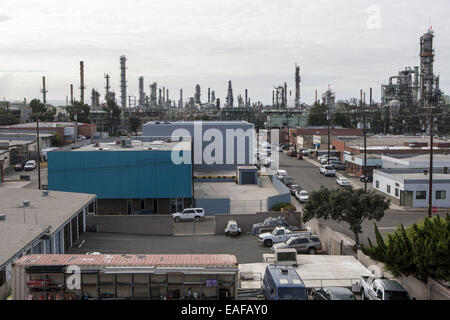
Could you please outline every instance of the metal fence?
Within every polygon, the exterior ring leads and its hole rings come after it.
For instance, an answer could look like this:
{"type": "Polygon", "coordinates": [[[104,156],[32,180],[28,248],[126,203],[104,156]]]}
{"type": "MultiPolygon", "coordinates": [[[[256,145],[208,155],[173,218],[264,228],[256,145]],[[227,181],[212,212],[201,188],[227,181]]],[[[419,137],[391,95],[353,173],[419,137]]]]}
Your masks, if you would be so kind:
{"type": "Polygon", "coordinates": [[[230,213],[233,214],[254,214],[258,212],[264,212],[268,211],[267,204],[267,199],[263,199],[265,200],[231,200],[230,203],[230,213]]]}

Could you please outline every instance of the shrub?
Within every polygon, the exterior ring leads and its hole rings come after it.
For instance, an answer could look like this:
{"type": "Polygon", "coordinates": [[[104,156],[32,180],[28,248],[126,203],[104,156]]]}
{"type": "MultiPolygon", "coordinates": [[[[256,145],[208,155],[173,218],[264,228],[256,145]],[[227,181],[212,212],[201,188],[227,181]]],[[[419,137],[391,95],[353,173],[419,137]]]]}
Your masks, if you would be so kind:
{"type": "Polygon", "coordinates": [[[297,208],[293,205],[289,203],[279,203],[271,208],[271,211],[277,211],[275,212],[286,211],[297,211],[297,208]]]}

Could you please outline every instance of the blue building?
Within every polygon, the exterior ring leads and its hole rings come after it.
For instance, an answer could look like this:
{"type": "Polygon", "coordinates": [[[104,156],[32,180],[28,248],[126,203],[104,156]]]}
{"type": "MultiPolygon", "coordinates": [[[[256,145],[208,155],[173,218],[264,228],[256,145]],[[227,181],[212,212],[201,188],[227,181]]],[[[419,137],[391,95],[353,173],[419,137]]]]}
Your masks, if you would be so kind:
{"type": "Polygon", "coordinates": [[[97,194],[97,214],[169,214],[191,206],[193,194],[192,165],[188,163],[175,164],[172,160],[173,151],[182,156],[191,158],[191,142],[165,142],[161,141],[149,142],[124,140],[119,143],[105,143],[84,146],[79,149],[67,151],[56,151],[48,153],[48,182],[50,190],[97,194]]]}

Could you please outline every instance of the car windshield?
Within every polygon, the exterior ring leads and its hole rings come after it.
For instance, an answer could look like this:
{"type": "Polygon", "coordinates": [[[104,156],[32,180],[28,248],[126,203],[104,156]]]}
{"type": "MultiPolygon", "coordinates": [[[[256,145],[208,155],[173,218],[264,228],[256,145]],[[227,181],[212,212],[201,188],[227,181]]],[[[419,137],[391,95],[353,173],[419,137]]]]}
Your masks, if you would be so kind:
{"type": "Polygon", "coordinates": [[[347,294],[339,293],[341,294],[333,294],[333,300],[356,300],[356,297],[352,294],[351,293],[347,294]]]}
{"type": "Polygon", "coordinates": [[[300,196],[308,196],[308,192],[305,191],[301,191],[303,192],[300,192],[300,196]]]}
{"type": "Polygon", "coordinates": [[[394,291],[385,291],[385,300],[410,300],[409,296],[406,292],[394,291]]]}
{"type": "Polygon", "coordinates": [[[280,300],[307,300],[307,293],[305,288],[280,288],[278,291],[278,295],[280,300]]]}
{"type": "Polygon", "coordinates": [[[327,170],[331,170],[334,169],[330,166],[326,166],[325,169],[327,170]]]}

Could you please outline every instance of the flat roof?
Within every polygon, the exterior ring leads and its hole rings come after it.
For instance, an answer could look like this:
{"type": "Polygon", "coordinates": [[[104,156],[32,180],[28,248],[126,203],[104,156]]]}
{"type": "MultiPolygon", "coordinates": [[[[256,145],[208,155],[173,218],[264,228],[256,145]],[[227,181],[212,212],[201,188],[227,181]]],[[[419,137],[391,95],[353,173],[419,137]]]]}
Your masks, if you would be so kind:
{"type": "Polygon", "coordinates": [[[168,122],[160,121],[158,124],[158,121],[151,121],[146,123],[145,125],[165,125],[190,124],[194,124],[199,123],[213,125],[211,124],[218,125],[241,124],[247,124],[252,125],[252,124],[246,121],[242,120],[238,120],[234,121],[186,121],[168,122]]]}
{"type": "Polygon", "coordinates": [[[138,267],[148,266],[161,267],[206,267],[229,268],[236,268],[238,265],[236,256],[229,254],[172,254],[142,254],[138,255],[134,254],[109,254],[101,255],[92,254],[90,255],[33,255],[25,256],[14,263],[21,266],[66,266],[70,265],[87,266],[124,267],[129,267],[133,266],[138,267]]]}
{"type": "Polygon", "coordinates": [[[0,214],[6,214],[6,219],[0,222],[0,264],[11,258],[41,234],[50,232],[53,233],[72,217],[82,210],[87,204],[96,198],[96,195],[90,194],[72,193],[64,192],[50,191],[48,196],[44,197],[41,190],[9,188],[0,187],[0,214]],[[22,207],[22,201],[30,201],[30,207],[25,209],[25,223],[24,220],[24,211],[22,207]]]}
{"type": "MultiPolygon", "coordinates": [[[[428,144],[430,140],[430,136],[408,136],[398,135],[390,136],[377,135],[373,136],[367,136],[367,143],[368,147],[402,147],[406,149],[419,149],[421,148],[406,147],[403,143],[426,143],[428,144]]],[[[346,142],[347,146],[354,147],[360,146],[364,146],[364,139],[359,136],[339,136],[335,139],[346,142]]],[[[436,138],[434,143],[441,143],[449,142],[444,140],[436,138]]],[[[426,148],[428,149],[428,145],[426,148]]]]}
{"type": "MultiPolygon", "coordinates": [[[[39,122],[39,127],[42,128],[51,128],[66,127],[70,127],[75,126],[75,122],[39,122]]],[[[0,127],[1,128],[32,128],[30,127],[36,128],[37,124],[36,122],[32,122],[30,123],[26,123],[13,125],[9,125],[0,127]]],[[[78,123],[78,126],[85,125],[84,123],[78,123]]]]}
{"type": "MultiPolygon", "coordinates": [[[[338,287],[351,287],[351,284],[360,280],[361,275],[372,275],[354,256],[313,255],[297,255],[298,265],[294,268],[305,284],[308,288],[337,286],[338,287]]],[[[251,264],[240,264],[239,267],[241,275],[247,274],[264,275],[265,270],[269,263],[255,263],[251,264]]],[[[256,280],[241,280],[241,287],[247,289],[261,289],[261,281],[256,280]]]]}
{"type": "Polygon", "coordinates": [[[162,141],[144,142],[140,140],[131,140],[133,146],[128,148],[123,148],[120,143],[119,145],[115,142],[100,142],[97,147],[95,144],[88,144],[76,149],[72,149],[73,152],[84,151],[121,151],[125,152],[130,151],[150,151],[150,147],[152,151],[163,150],[161,151],[174,150],[191,150],[191,142],[168,142],[162,141]],[[101,147],[104,150],[100,150],[101,147]]]}

